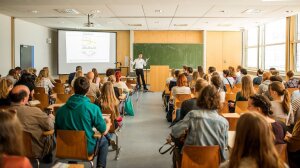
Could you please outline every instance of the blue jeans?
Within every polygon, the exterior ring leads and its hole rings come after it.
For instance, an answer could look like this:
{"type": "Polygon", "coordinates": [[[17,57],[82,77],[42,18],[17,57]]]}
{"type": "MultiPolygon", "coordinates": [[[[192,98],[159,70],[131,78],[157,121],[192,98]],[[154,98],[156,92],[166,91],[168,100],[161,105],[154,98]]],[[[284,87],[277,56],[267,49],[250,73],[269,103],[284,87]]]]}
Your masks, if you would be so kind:
{"type": "Polygon", "coordinates": [[[102,137],[99,141],[101,142],[97,142],[99,145],[98,149],[97,162],[97,168],[100,167],[101,167],[105,168],[106,166],[106,162],[108,151],[108,142],[106,138],[104,137],[102,137]]]}

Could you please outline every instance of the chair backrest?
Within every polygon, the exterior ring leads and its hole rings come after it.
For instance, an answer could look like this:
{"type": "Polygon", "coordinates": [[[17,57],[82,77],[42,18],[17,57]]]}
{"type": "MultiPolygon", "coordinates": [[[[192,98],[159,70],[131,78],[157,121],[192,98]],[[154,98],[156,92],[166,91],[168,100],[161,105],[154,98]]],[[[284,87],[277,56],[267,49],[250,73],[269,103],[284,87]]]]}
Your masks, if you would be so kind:
{"type": "Polygon", "coordinates": [[[55,79],[53,80],[57,83],[62,83],[61,79],[55,79]]]}
{"type": "Polygon", "coordinates": [[[287,88],[288,91],[291,95],[295,90],[299,90],[299,88],[287,88]]]}
{"type": "Polygon", "coordinates": [[[115,132],[117,128],[115,128],[114,120],[116,119],[115,116],[114,112],[112,110],[108,109],[106,109],[102,108],[101,110],[103,114],[110,114],[110,117],[112,125],[111,126],[109,131],[110,133],[114,133],[115,132]]]}
{"type": "Polygon", "coordinates": [[[35,87],[34,89],[34,93],[37,94],[47,94],[45,92],[45,88],[43,87],[35,87]]]}
{"type": "Polygon", "coordinates": [[[182,159],[181,168],[218,168],[220,163],[220,147],[218,146],[184,146],[183,148],[183,152],[182,159]]]}
{"type": "Polygon", "coordinates": [[[227,101],[230,100],[235,101],[236,95],[236,93],[226,93],[225,98],[225,102],[229,102],[227,101]]]}
{"type": "Polygon", "coordinates": [[[287,144],[276,144],[275,146],[280,157],[285,163],[288,163],[287,147],[287,144]]]}
{"type": "Polygon", "coordinates": [[[39,100],[40,102],[41,103],[36,106],[39,107],[42,111],[49,106],[49,98],[47,94],[34,94],[33,96],[35,100],[39,100]]]}
{"type": "Polygon", "coordinates": [[[54,86],[53,91],[58,94],[63,94],[65,91],[64,84],[62,83],[54,83],[54,86]]]}
{"type": "Polygon", "coordinates": [[[232,88],[231,88],[229,84],[225,84],[226,90],[227,90],[226,93],[231,93],[232,88]]]}
{"type": "Polygon", "coordinates": [[[66,103],[68,99],[73,95],[71,94],[57,94],[57,99],[56,103],[66,103]]]}
{"type": "Polygon", "coordinates": [[[23,131],[23,140],[25,156],[29,158],[33,158],[32,143],[32,137],[31,133],[23,131]]]}
{"type": "Polygon", "coordinates": [[[240,114],[249,111],[247,110],[248,106],[248,101],[236,101],[235,109],[235,113],[236,113],[240,114]]]}
{"type": "Polygon", "coordinates": [[[192,98],[192,95],[190,94],[176,94],[176,99],[179,101],[183,102],[184,101],[192,98]]]}
{"type": "Polygon", "coordinates": [[[57,130],[56,142],[57,144],[56,149],[56,157],[59,158],[71,159],[90,160],[88,159],[87,146],[87,142],[86,138],[85,131],[65,130],[57,130]]]}

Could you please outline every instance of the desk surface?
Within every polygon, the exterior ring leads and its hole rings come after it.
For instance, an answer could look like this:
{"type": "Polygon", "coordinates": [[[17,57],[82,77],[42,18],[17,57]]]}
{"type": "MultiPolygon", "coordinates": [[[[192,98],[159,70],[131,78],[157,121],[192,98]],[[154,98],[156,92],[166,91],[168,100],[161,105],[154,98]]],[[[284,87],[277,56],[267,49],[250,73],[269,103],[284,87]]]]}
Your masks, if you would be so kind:
{"type": "Polygon", "coordinates": [[[226,118],[238,118],[241,116],[237,113],[222,113],[221,115],[226,118]]]}

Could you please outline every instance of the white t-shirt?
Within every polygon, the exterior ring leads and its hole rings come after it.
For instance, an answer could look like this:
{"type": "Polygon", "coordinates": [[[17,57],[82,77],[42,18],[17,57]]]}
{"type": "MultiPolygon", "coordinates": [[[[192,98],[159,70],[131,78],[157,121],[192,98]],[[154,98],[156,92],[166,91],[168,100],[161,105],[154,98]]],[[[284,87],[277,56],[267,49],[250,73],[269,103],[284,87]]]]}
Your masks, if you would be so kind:
{"type": "Polygon", "coordinates": [[[45,93],[48,94],[49,93],[49,89],[52,89],[54,86],[50,80],[51,79],[46,78],[42,78],[42,80],[38,83],[36,83],[36,87],[44,87],[45,89],[45,93]]]}
{"type": "Polygon", "coordinates": [[[294,120],[294,116],[292,107],[290,104],[290,110],[288,114],[285,113],[281,102],[277,101],[271,101],[271,111],[273,112],[272,117],[276,120],[284,120],[287,126],[288,125],[293,124],[294,120]]]}
{"type": "Polygon", "coordinates": [[[114,85],[114,87],[121,88],[123,91],[124,92],[128,93],[129,91],[128,87],[127,87],[126,83],[122,82],[124,81],[118,81],[120,82],[115,82],[114,85]]]}
{"type": "Polygon", "coordinates": [[[138,58],[137,59],[136,58],[132,64],[135,65],[135,69],[143,69],[144,66],[146,66],[146,61],[145,60],[141,58],[142,59],[138,58]]]}
{"type": "Polygon", "coordinates": [[[183,86],[182,87],[174,86],[171,91],[172,93],[172,97],[175,98],[176,96],[176,94],[191,94],[191,91],[189,87],[183,86]]]}
{"type": "Polygon", "coordinates": [[[223,82],[225,86],[225,84],[229,84],[229,82],[230,82],[231,86],[233,87],[234,86],[235,81],[233,77],[227,77],[227,79],[224,76],[223,82]],[[228,82],[228,81],[230,81],[228,82]],[[227,80],[228,79],[228,80],[227,80]]]}

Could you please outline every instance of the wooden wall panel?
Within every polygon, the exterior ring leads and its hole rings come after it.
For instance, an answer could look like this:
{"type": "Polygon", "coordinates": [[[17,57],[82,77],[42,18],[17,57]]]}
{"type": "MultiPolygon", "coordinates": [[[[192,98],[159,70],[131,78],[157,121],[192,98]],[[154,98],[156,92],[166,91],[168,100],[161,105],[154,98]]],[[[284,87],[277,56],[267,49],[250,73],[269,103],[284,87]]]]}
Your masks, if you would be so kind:
{"type": "Polygon", "coordinates": [[[125,56],[130,56],[130,31],[117,31],[117,61],[122,63],[123,66],[125,66],[125,56]]]}
{"type": "Polygon", "coordinates": [[[206,39],[206,68],[208,69],[209,66],[215,66],[218,71],[222,69],[222,62],[223,58],[222,53],[223,48],[222,41],[222,32],[207,32],[206,39]]]}
{"type": "Polygon", "coordinates": [[[203,31],[134,31],[134,43],[196,43],[203,44],[203,31]]]}

